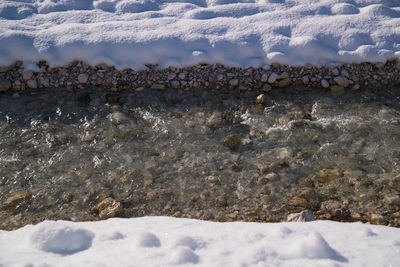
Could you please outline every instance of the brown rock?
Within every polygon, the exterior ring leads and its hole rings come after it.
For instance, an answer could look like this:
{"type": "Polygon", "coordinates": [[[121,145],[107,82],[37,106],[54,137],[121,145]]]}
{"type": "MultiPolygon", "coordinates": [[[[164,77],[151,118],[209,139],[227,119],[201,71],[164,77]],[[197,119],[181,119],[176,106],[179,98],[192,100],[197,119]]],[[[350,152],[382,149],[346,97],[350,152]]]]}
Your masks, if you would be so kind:
{"type": "Polygon", "coordinates": [[[321,170],[315,174],[315,179],[321,183],[328,183],[334,180],[339,178],[343,175],[342,171],[337,168],[330,169],[326,168],[326,169],[321,170]]]}
{"type": "Polygon", "coordinates": [[[373,224],[376,224],[381,225],[385,223],[385,220],[383,216],[379,214],[369,214],[368,217],[368,221],[373,224]]]}
{"type": "Polygon", "coordinates": [[[262,89],[264,92],[269,92],[273,89],[272,88],[269,84],[265,84],[262,89]]]}
{"type": "Polygon", "coordinates": [[[99,217],[102,219],[106,219],[118,216],[122,213],[123,209],[121,203],[110,197],[107,197],[95,206],[92,210],[92,211],[97,212],[99,213],[99,217]]]}
{"type": "Polygon", "coordinates": [[[330,215],[332,218],[333,219],[341,220],[346,218],[350,216],[350,214],[348,210],[341,202],[334,200],[328,200],[321,203],[321,210],[322,212],[330,214],[330,215]]]}
{"type": "Polygon", "coordinates": [[[6,210],[11,210],[15,209],[18,205],[25,201],[29,200],[32,196],[32,194],[26,190],[23,190],[16,193],[7,199],[3,204],[2,208],[6,210]]]}
{"type": "Polygon", "coordinates": [[[155,90],[160,90],[161,91],[165,90],[165,85],[163,84],[153,84],[151,88],[155,90]]]}
{"type": "Polygon", "coordinates": [[[287,79],[280,80],[278,83],[278,87],[283,88],[289,86],[292,82],[293,81],[289,78],[285,78],[287,79]]]}
{"type": "Polygon", "coordinates": [[[298,207],[307,207],[308,205],[308,203],[306,199],[299,197],[297,197],[293,199],[288,203],[288,205],[298,207]]]}
{"type": "Polygon", "coordinates": [[[238,148],[241,142],[240,137],[236,134],[229,134],[224,138],[223,143],[224,145],[233,150],[238,148]]]}

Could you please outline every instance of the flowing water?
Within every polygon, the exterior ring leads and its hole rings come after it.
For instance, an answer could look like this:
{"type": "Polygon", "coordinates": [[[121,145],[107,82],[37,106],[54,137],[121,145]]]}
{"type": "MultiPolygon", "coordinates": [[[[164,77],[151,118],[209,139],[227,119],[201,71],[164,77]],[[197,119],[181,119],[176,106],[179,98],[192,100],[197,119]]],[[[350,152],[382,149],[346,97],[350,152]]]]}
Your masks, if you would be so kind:
{"type": "Polygon", "coordinates": [[[367,221],[371,213],[379,216],[381,223],[393,223],[400,215],[400,87],[387,88],[375,87],[354,92],[350,91],[336,97],[325,91],[303,87],[275,90],[266,95],[265,103],[256,105],[255,98],[260,92],[203,89],[130,92],[112,92],[96,88],[86,88],[71,92],[59,88],[4,94],[0,94],[0,204],[0,229],[10,229],[47,219],[96,220],[100,217],[92,207],[106,197],[111,197],[123,205],[122,218],[149,215],[163,215],[225,221],[239,220],[252,221],[283,221],[289,213],[309,208],[317,217],[347,221],[356,220],[367,221]],[[329,214],[329,203],[336,205],[336,214],[329,214]],[[22,192],[27,195],[21,200],[9,201],[22,192]]]}

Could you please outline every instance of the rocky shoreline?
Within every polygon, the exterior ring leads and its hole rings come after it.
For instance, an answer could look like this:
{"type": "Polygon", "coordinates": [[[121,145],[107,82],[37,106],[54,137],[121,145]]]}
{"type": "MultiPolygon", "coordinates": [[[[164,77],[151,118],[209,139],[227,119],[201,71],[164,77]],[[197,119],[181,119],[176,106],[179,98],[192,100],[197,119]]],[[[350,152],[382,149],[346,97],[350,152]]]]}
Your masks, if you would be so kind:
{"type": "Polygon", "coordinates": [[[0,92],[42,88],[65,87],[70,90],[88,85],[105,87],[112,91],[129,90],[141,91],[149,88],[163,91],[167,88],[181,88],[185,89],[196,88],[217,88],[228,87],[245,91],[257,88],[261,88],[266,92],[270,91],[273,87],[282,88],[292,85],[305,85],[311,87],[329,89],[335,95],[341,94],[346,87],[356,91],[365,86],[381,84],[385,85],[396,84],[400,82],[400,61],[392,60],[385,63],[346,64],[339,66],[326,66],[318,67],[310,65],[302,66],[288,66],[277,64],[272,64],[267,68],[241,68],[227,67],[217,64],[200,64],[193,66],[181,68],[170,67],[165,69],[158,69],[156,65],[147,65],[147,70],[137,71],[130,69],[117,70],[112,66],[101,64],[94,66],[89,66],[83,62],[77,61],[61,67],[50,68],[47,62],[41,61],[37,63],[37,70],[24,69],[23,62],[19,61],[10,66],[0,67],[0,92]]]}

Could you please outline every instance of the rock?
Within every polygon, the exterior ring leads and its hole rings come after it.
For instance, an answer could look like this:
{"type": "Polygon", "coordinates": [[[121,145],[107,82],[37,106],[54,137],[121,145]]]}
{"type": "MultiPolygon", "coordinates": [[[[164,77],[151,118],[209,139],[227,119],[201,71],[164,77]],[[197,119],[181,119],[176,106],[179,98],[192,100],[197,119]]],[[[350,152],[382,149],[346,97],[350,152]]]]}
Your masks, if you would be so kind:
{"type": "Polygon", "coordinates": [[[347,70],[343,69],[341,72],[341,75],[347,78],[349,77],[349,74],[347,70]]]}
{"type": "Polygon", "coordinates": [[[304,84],[308,84],[309,82],[309,78],[307,75],[302,77],[302,81],[304,84]]]}
{"type": "Polygon", "coordinates": [[[351,83],[352,85],[352,81],[343,76],[338,76],[334,78],[334,80],[337,84],[338,85],[342,87],[348,87],[351,83]]]}
{"type": "Polygon", "coordinates": [[[180,80],[184,80],[186,77],[186,73],[183,72],[179,74],[178,77],[180,80]]]}
{"type": "Polygon", "coordinates": [[[356,84],[352,87],[353,92],[354,91],[356,91],[360,89],[360,85],[358,83],[356,84]]]}
{"type": "Polygon", "coordinates": [[[389,184],[390,184],[391,188],[395,189],[396,191],[400,192],[400,175],[399,175],[397,176],[396,176],[392,179],[391,180],[389,184]]]}
{"type": "Polygon", "coordinates": [[[339,74],[339,70],[336,68],[335,67],[332,71],[332,74],[336,76],[340,75],[339,74]]]}
{"type": "Polygon", "coordinates": [[[285,78],[285,79],[279,81],[278,83],[278,87],[283,88],[289,86],[292,82],[293,81],[289,78],[285,78]]]}
{"type": "Polygon", "coordinates": [[[22,77],[25,81],[29,80],[33,77],[33,73],[34,74],[32,70],[26,70],[28,71],[24,71],[22,75],[22,77]]]}
{"type": "Polygon", "coordinates": [[[224,138],[223,143],[223,144],[232,150],[234,150],[238,148],[241,142],[240,137],[236,134],[229,134],[224,138]]]}
{"type": "Polygon", "coordinates": [[[273,89],[272,88],[269,84],[265,84],[262,89],[264,92],[269,92],[273,89]]]}
{"type": "Polygon", "coordinates": [[[168,74],[168,80],[172,80],[175,79],[176,75],[176,74],[172,72],[168,74]]]}
{"type": "Polygon", "coordinates": [[[151,89],[158,90],[162,91],[165,90],[165,85],[163,84],[153,84],[151,87],[151,89]]]}
{"type": "Polygon", "coordinates": [[[31,193],[26,190],[23,190],[16,193],[10,197],[4,202],[2,207],[4,210],[8,210],[11,211],[18,207],[17,206],[23,202],[28,200],[31,199],[32,195],[31,193]]]}
{"type": "Polygon", "coordinates": [[[264,83],[268,81],[268,75],[267,74],[263,74],[261,77],[260,81],[261,79],[261,83],[262,81],[264,83]]]}
{"type": "Polygon", "coordinates": [[[321,203],[321,210],[322,212],[330,214],[331,218],[333,219],[342,220],[350,216],[350,212],[347,209],[341,202],[334,200],[328,200],[321,203]]]}
{"type": "Polygon", "coordinates": [[[110,197],[107,197],[95,206],[92,210],[94,212],[98,212],[101,219],[106,219],[118,216],[122,214],[123,210],[121,203],[110,197]]]}
{"type": "Polygon", "coordinates": [[[88,74],[82,73],[78,75],[78,79],[77,77],[79,83],[83,84],[87,83],[89,77],[88,74]]]}
{"type": "Polygon", "coordinates": [[[376,224],[381,225],[385,223],[384,217],[383,216],[379,214],[375,214],[371,213],[372,214],[368,214],[368,221],[373,224],[376,224]]]}
{"type": "Polygon", "coordinates": [[[289,72],[283,72],[279,77],[279,79],[286,79],[290,77],[288,73],[289,72]]]}
{"type": "Polygon", "coordinates": [[[342,171],[337,168],[330,169],[326,168],[321,170],[315,174],[315,179],[321,183],[328,183],[334,180],[339,178],[343,175],[342,171]]]}
{"type": "Polygon", "coordinates": [[[50,82],[49,79],[41,77],[39,79],[39,85],[43,87],[48,87],[50,86],[50,82]]]}
{"type": "Polygon", "coordinates": [[[36,89],[37,87],[37,81],[35,80],[28,80],[26,83],[28,87],[32,89],[36,89]]]}
{"type": "Polygon", "coordinates": [[[307,210],[305,210],[298,213],[289,214],[287,217],[287,222],[306,222],[313,221],[315,220],[313,214],[307,210]]]}
{"type": "Polygon", "coordinates": [[[266,174],[268,175],[261,176],[257,179],[256,184],[260,185],[264,185],[270,182],[273,182],[279,179],[279,176],[275,173],[271,172],[273,173],[266,174]]]}
{"type": "Polygon", "coordinates": [[[262,104],[258,104],[256,105],[252,105],[249,107],[250,111],[252,114],[256,114],[260,115],[263,114],[264,110],[264,106],[262,104]]]}
{"type": "Polygon", "coordinates": [[[297,197],[293,199],[288,203],[289,206],[298,207],[307,207],[308,205],[308,201],[306,199],[299,197],[297,197]]]}
{"type": "Polygon", "coordinates": [[[344,88],[340,86],[333,85],[332,87],[331,85],[330,91],[331,89],[331,94],[334,96],[339,96],[343,94],[344,94],[344,88]]]}
{"type": "Polygon", "coordinates": [[[175,80],[174,80],[172,81],[171,82],[171,87],[175,89],[177,89],[181,86],[180,85],[179,81],[175,80]]]}
{"type": "Polygon", "coordinates": [[[321,81],[321,86],[326,89],[330,87],[328,86],[330,86],[328,81],[324,79],[322,80],[321,81]]]}
{"type": "Polygon", "coordinates": [[[239,85],[239,80],[237,79],[232,79],[229,81],[229,85],[235,87],[239,85]]]}
{"type": "Polygon", "coordinates": [[[273,84],[279,77],[279,75],[275,73],[273,73],[269,76],[268,81],[268,83],[273,84]]]}
{"type": "Polygon", "coordinates": [[[0,79],[0,92],[4,92],[10,89],[12,85],[12,84],[9,80],[2,78],[4,79],[0,79]]]}
{"type": "Polygon", "coordinates": [[[263,94],[261,94],[257,96],[256,101],[257,104],[263,104],[265,101],[265,95],[263,94]]]}
{"type": "Polygon", "coordinates": [[[207,123],[207,126],[211,128],[215,128],[222,123],[222,118],[220,113],[218,112],[214,112],[208,119],[206,125],[207,123]]]}

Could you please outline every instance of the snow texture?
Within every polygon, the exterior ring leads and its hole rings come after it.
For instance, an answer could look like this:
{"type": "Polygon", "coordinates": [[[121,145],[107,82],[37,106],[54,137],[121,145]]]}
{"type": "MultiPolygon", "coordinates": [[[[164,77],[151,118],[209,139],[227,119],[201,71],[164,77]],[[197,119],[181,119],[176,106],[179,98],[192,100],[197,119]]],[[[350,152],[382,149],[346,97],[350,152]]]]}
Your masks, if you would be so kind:
{"type": "Polygon", "coordinates": [[[118,68],[130,67],[138,70],[145,68],[145,63],[158,64],[162,68],[172,65],[180,67],[204,62],[209,63],[221,63],[228,66],[253,67],[265,66],[274,62],[292,65],[341,63],[380,62],[400,57],[400,0],[191,0],[187,1],[177,0],[1,0],[0,5],[0,66],[12,64],[16,60],[22,60],[28,63],[46,59],[53,66],[66,64],[74,60],[82,60],[92,65],[99,63],[114,65],[118,68]]]}
{"type": "Polygon", "coordinates": [[[0,266],[400,266],[400,229],[383,226],[375,226],[358,223],[341,223],[329,221],[323,221],[283,223],[220,223],[164,217],[143,217],[127,219],[114,218],[105,221],[91,222],[46,221],[34,226],[29,225],[14,231],[0,231],[0,266]]]}

